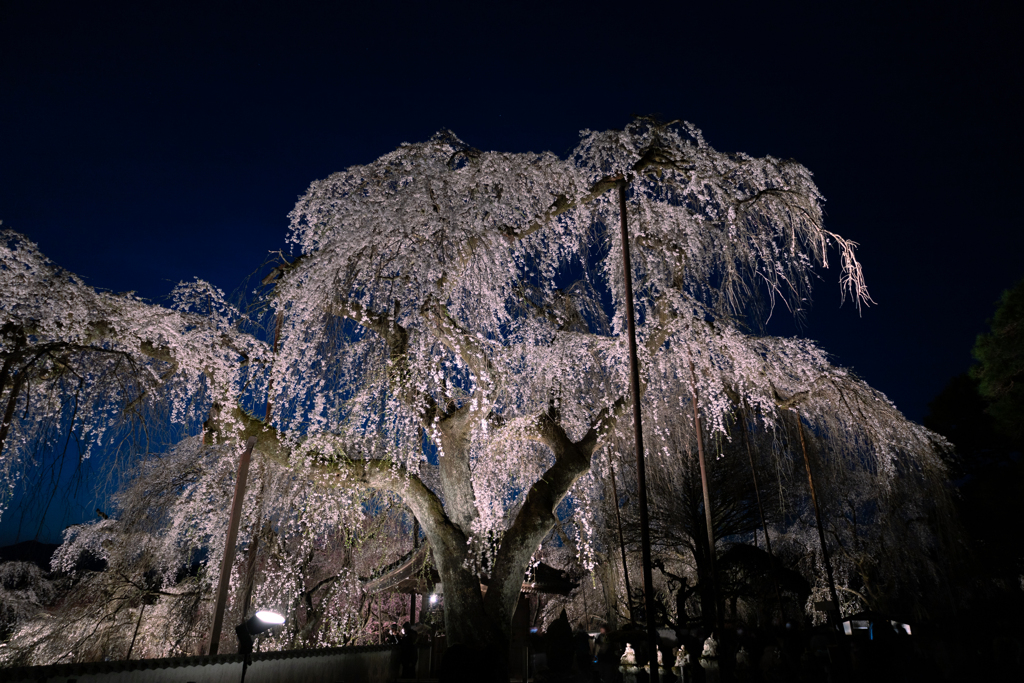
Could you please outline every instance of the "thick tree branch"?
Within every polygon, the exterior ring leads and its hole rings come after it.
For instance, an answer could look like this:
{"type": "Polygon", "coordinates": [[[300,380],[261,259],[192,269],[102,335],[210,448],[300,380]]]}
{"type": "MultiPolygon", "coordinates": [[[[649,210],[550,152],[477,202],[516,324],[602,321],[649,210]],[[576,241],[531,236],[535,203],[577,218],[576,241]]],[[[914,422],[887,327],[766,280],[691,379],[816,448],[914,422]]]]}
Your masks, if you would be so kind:
{"type": "MultiPolygon", "coordinates": [[[[342,459],[315,461],[309,466],[321,484],[335,488],[358,487],[387,491],[401,497],[419,521],[432,547],[460,556],[466,551],[466,534],[450,519],[437,495],[427,487],[419,477],[394,462],[377,459],[342,459]]],[[[245,440],[253,436],[257,437],[257,451],[286,467],[291,466],[290,453],[282,444],[276,430],[236,406],[229,415],[241,428],[238,439],[245,440]]],[[[218,429],[219,417],[214,417],[211,428],[218,429]]]]}
{"type": "Polygon", "coordinates": [[[604,408],[593,421],[592,426],[578,443],[579,448],[583,449],[590,458],[600,445],[603,437],[615,428],[618,420],[629,412],[631,405],[626,396],[620,396],[613,404],[604,408]]]}
{"type": "Polygon", "coordinates": [[[408,350],[408,331],[397,322],[398,312],[397,303],[395,313],[391,316],[370,310],[357,301],[349,299],[341,299],[330,312],[335,316],[346,317],[378,334],[384,340],[388,347],[390,358],[393,362],[403,360],[408,350]]]}
{"type": "Polygon", "coordinates": [[[311,468],[322,484],[334,487],[346,487],[354,485],[393,493],[399,495],[420,522],[431,545],[449,551],[465,546],[466,537],[448,518],[440,499],[423,483],[421,479],[404,468],[389,461],[352,459],[313,464],[311,468]]]}
{"type": "Polygon", "coordinates": [[[555,454],[555,462],[530,489],[520,510],[508,531],[504,535],[495,560],[490,589],[485,597],[485,609],[500,623],[510,623],[527,565],[534,552],[557,521],[554,511],[578,479],[589,470],[592,452],[571,441],[562,427],[549,417],[540,421],[538,428],[541,436],[555,454]]]}

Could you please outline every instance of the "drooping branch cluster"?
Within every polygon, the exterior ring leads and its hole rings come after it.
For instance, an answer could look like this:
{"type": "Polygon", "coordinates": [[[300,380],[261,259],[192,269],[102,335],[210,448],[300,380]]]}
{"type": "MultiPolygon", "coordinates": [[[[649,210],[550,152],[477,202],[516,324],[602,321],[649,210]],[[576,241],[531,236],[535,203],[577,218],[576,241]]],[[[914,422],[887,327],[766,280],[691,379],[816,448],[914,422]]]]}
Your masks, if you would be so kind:
{"type": "Polygon", "coordinates": [[[46,259],[32,242],[9,230],[0,233],[0,401],[4,419],[0,432],[0,470],[4,478],[17,477],[17,465],[28,450],[61,448],[73,437],[81,446],[84,459],[96,448],[108,448],[135,426],[144,435],[165,419],[176,425],[200,424],[210,403],[234,404],[243,390],[243,381],[250,368],[263,362],[267,346],[254,337],[241,333],[235,324],[238,315],[225,302],[222,294],[202,281],[180,285],[175,291],[173,310],[145,302],[134,295],[99,292],[46,259]]]}
{"type": "MultiPolygon", "coordinates": [[[[139,625],[133,658],[195,654],[206,645],[213,601],[213,592],[224,547],[235,469],[230,447],[204,445],[198,436],[179,443],[168,453],[144,460],[127,477],[106,518],[69,528],[53,562],[54,571],[65,573],[70,588],[48,617],[32,620],[10,644],[4,663],[51,663],[62,658],[86,662],[100,654],[124,657],[139,625]]],[[[232,572],[232,624],[245,619],[246,609],[271,608],[287,616],[287,631],[268,645],[273,648],[349,644],[365,636],[360,627],[366,620],[366,598],[360,580],[401,554],[412,539],[392,538],[381,544],[380,534],[394,535],[394,514],[386,514],[394,499],[379,497],[376,514],[367,514],[361,509],[362,491],[326,482],[314,472],[305,478],[257,451],[251,468],[239,536],[239,549],[232,572]]],[[[233,633],[223,641],[228,653],[234,649],[233,633]]]]}

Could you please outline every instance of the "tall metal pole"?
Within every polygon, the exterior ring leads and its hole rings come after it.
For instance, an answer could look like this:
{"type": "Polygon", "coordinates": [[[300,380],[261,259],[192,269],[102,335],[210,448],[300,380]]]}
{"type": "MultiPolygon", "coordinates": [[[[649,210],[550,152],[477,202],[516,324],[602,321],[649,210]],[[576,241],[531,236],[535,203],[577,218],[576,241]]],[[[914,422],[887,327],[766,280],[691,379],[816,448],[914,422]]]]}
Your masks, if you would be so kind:
{"type": "Polygon", "coordinates": [[[698,407],[697,384],[694,365],[691,359],[689,366],[693,387],[691,401],[694,427],[696,436],[702,485],[702,490],[709,547],[710,581],[714,608],[716,612],[715,625],[721,626],[720,619],[722,610],[719,609],[717,585],[717,575],[715,565],[715,542],[712,518],[712,511],[705,455],[703,446],[702,429],[698,407]]]}
{"type": "Polygon", "coordinates": [[[804,431],[802,425],[802,418],[798,410],[796,411],[798,422],[799,437],[813,505],[814,509],[823,559],[825,565],[828,583],[833,604],[833,608],[827,611],[830,625],[836,627],[841,618],[841,614],[832,569],[822,525],[820,509],[818,504],[804,437],[804,431]]]}
{"type": "Polygon", "coordinates": [[[626,553],[624,545],[623,533],[615,477],[614,466],[610,457],[609,462],[612,488],[615,501],[615,509],[623,568],[623,571],[627,596],[627,605],[630,617],[630,621],[635,622],[635,618],[632,604],[631,589],[628,572],[626,553]]]}
{"type": "Polygon", "coordinates": [[[626,206],[626,180],[619,180],[617,184],[620,213],[620,226],[622,246],[626,312],[630,358],[631,382],[638,481],[645,606],[651,679],[652,683],[658,683],[660,674],[657,661],[658,641],[655,623],[655,616],[646,477],[642,430],[639,377],[631,271],[629,252],[626,206]]]}
{"type": "Polygon", "coordinates": [[[252,450],[258,439],[254,436],[248,439],[245,450],[240,459],[225,548],[218,587],[214,618],[210,639],[208,654],[213,655],[218,654],[220,636],[223,623],[223,616],[226,603],[231,567],[234,560],[238,529],[252,450]]]}

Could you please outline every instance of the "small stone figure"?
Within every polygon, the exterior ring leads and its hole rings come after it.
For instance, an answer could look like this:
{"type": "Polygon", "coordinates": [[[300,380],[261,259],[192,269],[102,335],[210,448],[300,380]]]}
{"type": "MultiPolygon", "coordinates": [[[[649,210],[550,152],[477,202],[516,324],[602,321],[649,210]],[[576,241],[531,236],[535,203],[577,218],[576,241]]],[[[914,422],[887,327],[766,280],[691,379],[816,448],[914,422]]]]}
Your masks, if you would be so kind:
{"type": "Polygon", "coordinates": [[[718,657],[718,644],[714,637],[714,633],[705,640],[703,651],[700,658],[700,662],[705,671],[705,676],[707,683],[719,683],[720,679],[720,673],[718,657]]]}
{"type": "MultiPolygon", "coordinates": [[[[660,649],[657,649],[657,666],[659,672],[665,668],[663,662],[663,657],[662,653],[660,649]]],[[[650,674],[651,668],[650,660],[643,668],[650,674]]]]}
{"type": "Polygon", "coordinates": [[[684,645],[681,645],[676,651],[672,671],[678,676],[682,676],[682,672],[684,668],[689,666],[692,662],[691,656],[684,645]]]}
{"type": "Polygon", "coordinates": [[[636,683],[636,674],[640,670],[636,665],[636,659],[635,652],[630,644],[627,644],[626,649],[620,660],[620,665],[619,669],[623,676],[623,683],[636,683]]]}

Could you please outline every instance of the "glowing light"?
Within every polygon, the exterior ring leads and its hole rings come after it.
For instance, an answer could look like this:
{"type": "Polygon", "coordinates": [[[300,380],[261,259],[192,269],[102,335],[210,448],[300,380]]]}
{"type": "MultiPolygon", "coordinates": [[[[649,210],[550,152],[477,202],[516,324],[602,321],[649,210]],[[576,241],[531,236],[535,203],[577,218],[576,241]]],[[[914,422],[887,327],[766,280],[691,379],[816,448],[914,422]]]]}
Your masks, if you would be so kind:
{"type": "Polygon", "coordinates": [[[433,605],[437,603],[438,599],[438,598],[437,594],[432,594],[430,597],[430,603],[433,605]]]}
{"type": "Polygon", "coordinates": [[[265,623],[279,625],[285,622],[284,616],[272,611],[261,610],[256,612],[256,617],[265,623]]]}

